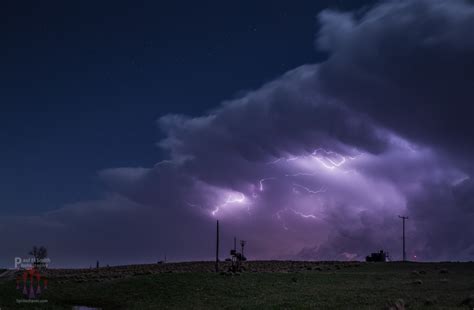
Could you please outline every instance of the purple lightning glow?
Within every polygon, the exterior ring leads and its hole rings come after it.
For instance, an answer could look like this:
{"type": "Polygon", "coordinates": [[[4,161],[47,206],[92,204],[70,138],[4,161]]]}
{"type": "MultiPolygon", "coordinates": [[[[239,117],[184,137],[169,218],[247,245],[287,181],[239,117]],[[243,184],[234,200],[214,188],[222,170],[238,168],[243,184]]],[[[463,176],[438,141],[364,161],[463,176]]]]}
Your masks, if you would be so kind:
{"type": "Polygon", "coordinates": [[[211,212],[212,216],[216,216],[217,212],[228,207],[232,205],[241,205],[245,203],[246,199],[245,195],[242,193],[238,193],[236,194],[229,194],[226,199],[225,202],[215,207],[215,209],[211,212]]]}
{"type": "Polygon", "coordinates": [[[212,243],[203,247],[202,238],[213,237],[214,219],[222,218],[228,234],[241,234],[252,246],[252,259],[290,259],[343,260],[361,259],[381,246],[392,254],[400,250],[400,225],[397,214],[410,215],[407,231],[410,258],[415,254],[428,260],[474,260],[474,211],[474,170],[472,162],[472,88],[471,77],[474,49],[471,30],[474,17],[474,5],[468,1],[399,0],[383,1],[360,14],[324,10],[318,17],[321,26],[317,38],[318,49],[329,55],[323,63],[303,65],[256,89],[224,103],[202,116],[166,115],[158,120],[164,138],[159,143],[160,153],[169,158],[151,167],[118,167],[98,172],[108,189],[104,198],[74,203],[37,216],[6,218],[0,220],[0,241],[12,250],[8,257],[16,255],[18,244],[31,244],[31,237],[40,233],[44,241],[56,246],[55,252],[72,244],[81,244],[70,257],[104,248],[118,250],[97,255],[123,258],[119,250],[125,247],[137,249],[143,257],[151,257],[149,243],[154,243],[153,249],[173,249],[176,259],[208,259],[213,252],[212,243]],[[105,248],[91,232],[102,232],[105,222],[110,233],[124,237],[108,240],[105,248]],[[71,234],[62,234],[68,227],[71,234]]]}
{"type": "Polygon", "coordinates": [[[343,156],[335,152],[331,151],[327,151],[321,148],[319,148],[312,153],[312,156],[318,160],[324,167],[331,170],[341,166],[346,162],[346,158],[343,156]]]}

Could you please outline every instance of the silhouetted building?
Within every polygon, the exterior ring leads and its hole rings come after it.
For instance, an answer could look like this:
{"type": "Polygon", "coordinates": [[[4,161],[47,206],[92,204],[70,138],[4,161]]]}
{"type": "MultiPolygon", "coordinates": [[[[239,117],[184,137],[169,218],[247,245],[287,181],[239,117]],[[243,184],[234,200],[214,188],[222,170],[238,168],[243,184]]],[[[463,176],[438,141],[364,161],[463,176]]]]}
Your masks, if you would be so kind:
{"type": "Polygon", "coordinates": [[[387,253],[382,250],[379,251],[381,252],[375,253],[371,253],[371,255],[366,257],[366,261],[369,262],[386,262],[389,260],[389,256],[388,253],[387,253]]]}

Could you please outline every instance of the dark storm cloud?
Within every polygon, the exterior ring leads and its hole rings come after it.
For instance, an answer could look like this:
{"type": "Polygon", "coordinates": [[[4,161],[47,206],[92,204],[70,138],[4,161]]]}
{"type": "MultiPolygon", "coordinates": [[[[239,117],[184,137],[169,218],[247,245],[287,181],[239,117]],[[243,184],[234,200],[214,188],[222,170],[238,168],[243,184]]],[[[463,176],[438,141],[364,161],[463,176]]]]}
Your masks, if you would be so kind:
{"type": "Polygon", "coordinates": [[[1,222],[2,243],[14,245],[8,251],[13,257],[21,244],[34,242],[48,244],[60,263],[67,264],[69,259],[84,263],[93,253],[112,263],[131,261],[150,261],[166,252],[173,259],[203,259],[212,257],[214,219],[221,219],[224,244],[229,245],[234,234],[248,241],[250,258],[361,259],[372,250],[386,249],[399,259],[401,221],[396,217],[400,214],[408,215],[408,233],[409,255],[431,260],[442,259],[472,259],[474,254],[474,210],[474,188],[470,175],[472,167],[468,160],[472,154],[472,110],[474,70],[473,47],[474,6],[464,1],[416,1],[383,2],[362,16],[329,11],[320,14],[321,30],[318,36],[318,47],[329,52],[329,59],[322,64],[301,66],[259,89],[227,102],[202,117],[168,115],[158,121],[167,137],[158,145],[169,154],[169,159],[149,168],[112,168],[99,173],[111,193],[97,201],[77,203],[37,217],[11,219],[1,222]]]}
{"type": "Polygon", "coordinates": [[[322,13],[319,18],[322,26],[317,42],[318,48],[328,51],[330,55],[329,60],[321,65],[321,85],[329,93],[347,103],[352,107],[367,113],[385,125],[410,138],[420,142],[441,146],[454,155],[458,153],[468,156],[472,153],[474,144],[469,141],[474,135],[474,127],[472,126],[474,77],[474,8],[470,2],[461,0],[446,1],[438,0],[420,0],[416,1],[387,1],[358,18],[351,14],[328,11],[322,13]]]}
{"type": "MultiPolygon", "coordinates": [[[[472,104],[474,97],[474,35],[472,31],[474,24],[474,6],[467,1],[389,1],[375,8],[359,19],[353,15],[327,11],[319,15],[322,26],[318,39],[318,47],[330,52],[330,59],[320,66],[320,87],[331,96],[340,100],[356,110],[363,111],[384,125],[411,140],[429,146],[437,152],[446,156],[444,161],[465,169],[466,179],[455,184],[446,182],[444,173],[440,172],[418,181],[418,189],[407,193],[407,212],[413,215],[417,239],[431,256],[446,259],[452,258],[456,251],[457,257],[472,258],[474,231],[472,227],[474,205],[472,200],[472,180],[466,177],[473,171],[472,161],[474,128],[472,124],[474,109],[472,104]]],[[[421,175],[418,170],[410,180],[416,180],[421,175]]],[[[407,176],[412,170],[406,169],[407,176]]]]}

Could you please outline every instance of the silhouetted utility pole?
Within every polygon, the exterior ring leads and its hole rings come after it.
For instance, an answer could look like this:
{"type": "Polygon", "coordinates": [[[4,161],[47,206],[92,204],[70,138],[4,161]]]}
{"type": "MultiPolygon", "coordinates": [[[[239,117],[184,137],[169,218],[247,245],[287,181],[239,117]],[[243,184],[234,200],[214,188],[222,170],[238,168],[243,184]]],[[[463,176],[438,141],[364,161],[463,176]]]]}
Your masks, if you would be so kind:
{"type": "Polygon", "coordinates": [[[406,261],[406,257],[405,242],[405,220],[409,219],[408,218],[407,216],[399,216],[399,218],[401,218],[403,222],[403,261],[406,261]]]}
{"type": "Polygon", "coordinates": [[[219,222],[217,219],[216,228],[216,255],[215,268],[216,272],[219,272],[219,222]]]}
{"type": "Polygon", "coordinates": [[[236,237],[234,237],[234,251],[236,251],[236,243],[237,245],[236,241],[236,237]]]}

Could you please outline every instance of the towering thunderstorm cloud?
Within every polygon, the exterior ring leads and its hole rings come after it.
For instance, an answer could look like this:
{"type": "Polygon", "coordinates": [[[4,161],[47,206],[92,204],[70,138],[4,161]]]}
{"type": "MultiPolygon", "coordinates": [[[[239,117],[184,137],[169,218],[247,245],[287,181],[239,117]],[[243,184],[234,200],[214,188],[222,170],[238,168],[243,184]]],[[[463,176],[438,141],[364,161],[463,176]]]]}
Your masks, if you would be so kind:
{"type": "Polygon", "coordinates": [[[98,172],[110,191],[102,200],[75,203],[40,216],[5,218],[0,224],[1,242],[12,256],[24,252],[25,244],[47,244],[59,264],[85,264],[91,253],[110,263],[148,262],[165,253],[172,259],[208,259],[212,257],[214,220],[221,220],[224,245],[235,235],[248,241],[248,255],[254,259],[284,258],[301,259],[361,259],[370,252],[385,248],[397,260],[401,253],[401,222],[397,215],[407,215],[407,246],[409,259],[436,260],[473,260],[474,255],[474,184],[472,179],[474,150],[472,121],[474,112],[474,4],[460,0],[407,0],[383,2],[362,14],[325,11],[319,15],[320,29],[316,42],[317,49],[328,52],[328,59],[320,64],[304,65],[237,99],[225,102],[202,117],[192,118],[182,115],[166,115],[157,122],[167,137],[158,144],[170,157],[151,168],[115,168],[98,172]]]}

